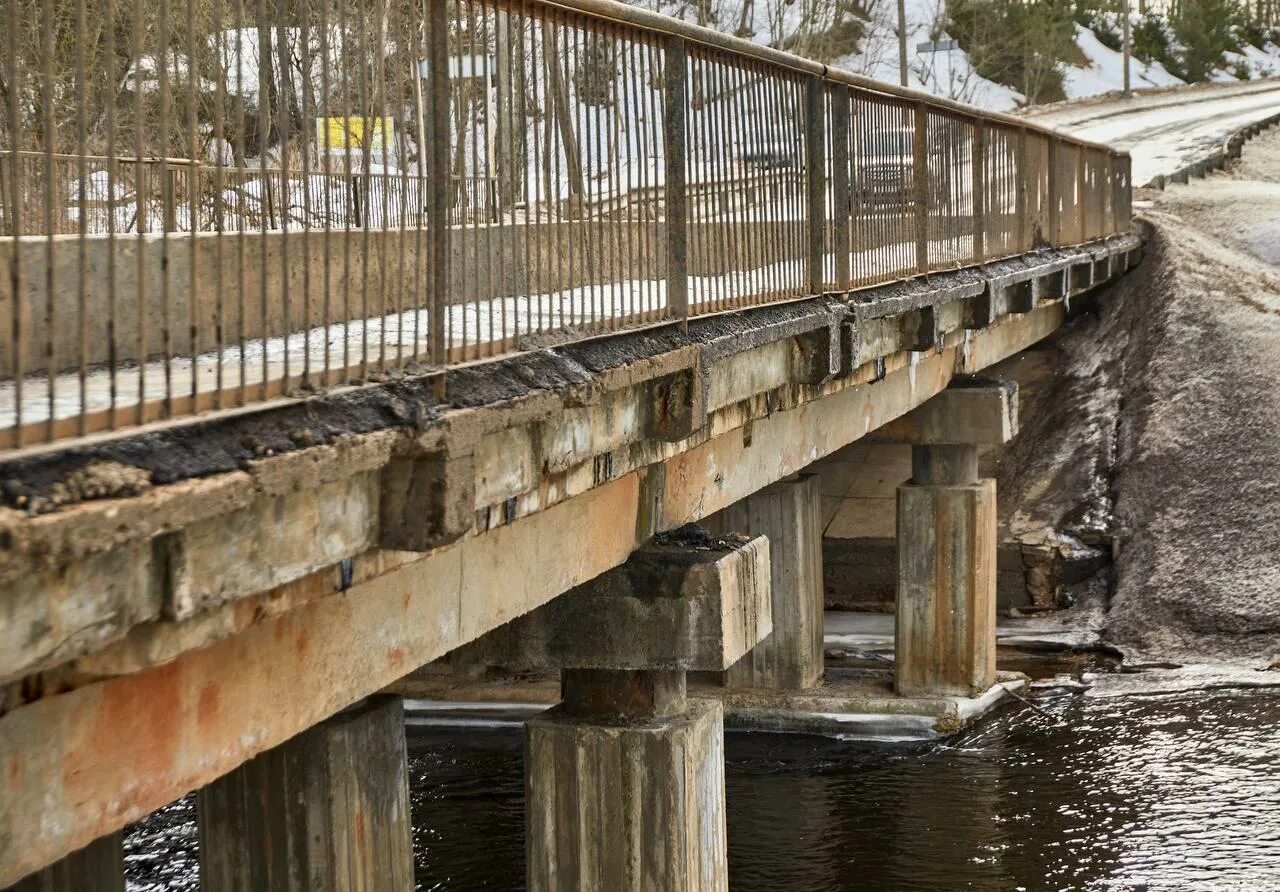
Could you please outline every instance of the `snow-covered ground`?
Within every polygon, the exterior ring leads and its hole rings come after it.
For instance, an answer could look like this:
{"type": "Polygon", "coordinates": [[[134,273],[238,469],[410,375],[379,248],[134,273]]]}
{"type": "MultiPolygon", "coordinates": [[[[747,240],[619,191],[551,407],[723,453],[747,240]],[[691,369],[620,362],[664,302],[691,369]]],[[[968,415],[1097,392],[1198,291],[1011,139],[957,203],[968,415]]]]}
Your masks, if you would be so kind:
{"type": "Polygon", "coordinates": [[[1167,175],[1223,143],[1233,131],[1280,112],[1280,81],[1264,81],[1200,86],[1192,88],[1077,105],[1066,105],[1030,115],[1030,119],[1076,136],[1129,150],[1133,159],[1133,184],[1142,186],[1161,174],[1167,175]]]}
{"type": "MultiPolygon", "coordinates": [[[[946,0],[905,0],[909,87],[993,110],[1009,110],[1023,105],[1024,97],[1017,89],[985,79],[976,72],[965,50],[954,45],[946,31],[948,16],[946,0]]],[[[899,48],[897,34],[897,5],[891,0],[873,0],[861,5],[868,17],[857,51],[826,60],[833,66],[888,83],[899,83],[899,48]]],[[[762,4],[751,0],[747,39],[807,55],[803,22],[810,20],[829,25],[830,12],[816,0],[774,0],[762,4]]],[[[1064,92],[1068,101],[1121,92],[1124,86],[1123,54],[1106,46],[1092,30],[1076,24],[1076,43],[1083,63],[1062,67],[1064,92]]],[[[1260,47],[1245,46],[1240,53],[1227,53],[1220,68],[1212,74],[1215,81],[1239,84],[1234,71],[1243,62],[1253,80],[1280,73],[1280,46],[1260,47]]],[[[1159,64],[1130,59],[1131,89],[1178,86],[1185,83],[1159,64]]],[[[730,33],[740,33],[743,0],[725,0],[715,5],[718,19],[708,25],[730,33]]],[[[671,0],[642,1],[645,6],[693,20],[693,5],[671,0]]],[[[1119,20],[1113,16],[1114,27],[1119,30],[1119,20]]]]}
{"type": "MultiPolygon", "coordinates": [[[[1068,98],[1074,100],[1105,94],[1123,89],[1124,73],[1123,55],[1103,44],[1091,30],[1076,24],[1076,43],[1088,63],[1084,66],[1066,66],[1064,70],[1064,90],[1068,98]]],[[[1184,83],[1158,63],[1146,64],[1130,58],[1130,89],[1177,86],[1184,83]]]]}

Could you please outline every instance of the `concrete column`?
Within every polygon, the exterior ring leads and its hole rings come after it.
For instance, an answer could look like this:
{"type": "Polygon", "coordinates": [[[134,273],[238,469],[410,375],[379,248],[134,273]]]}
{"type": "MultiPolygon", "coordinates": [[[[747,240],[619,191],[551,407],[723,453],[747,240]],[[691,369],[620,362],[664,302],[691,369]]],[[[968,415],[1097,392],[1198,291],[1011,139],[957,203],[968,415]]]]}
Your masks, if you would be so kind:
{"type": "Polygon", "coordinates": [[[961,445],[913,446],[913,479],[899,487],[897,531],[899,554],[897,603],[895,688],[902,696],[977,696],[995,684],[996,559],[996,493],[994,480],[977,478],[977,447],[961,445]]]}
{"type": "Polygon", "coordinates": [[[124,887],[122,832],[117,832],[101,838],[8,888],[7,892],[123,892],[124,887]]]}
{"type": "Polygon", "coordinates": [[[770,544],[771,584],[773,632],[724,673],[724,684],[729,687],[764,689],[801,689],[815,687],[823,673],[823,593],[821,489],[818,475],[804,474],[768,487],[716,514],[709,525],[720,531],[735,531],[768,537],[770,544]]]}
{"type": "Polygon", "coordinates": [[[727,889],[726,835],[722,706],[717,702],[684,700],[684,671],[565,670],[563,704],[526,723],[526,796],[527,880],[530,891],[653,889],[696,892],[727,889]]]}
{"type": "Polygon", "coordinates": [[[356,707],[339,714],[254,759],[198,792],[201,887],[208,892],[236,890],[410,890],[414,887],[406,753],[402,700],[394,697],[371,697],[356,707]]]}
{"type": "Polygon", "coordinates": [[[584,585],[530,615],[520,624],[526,659],[557,662],[563,667],[561,704],[526,723],[526,803],[527,887],[533,891],[653,889],[698,892],[727,890],[722,705],[686,698],[686,672],[692,670],[723,672],[771,632],[769,542],[762,537],[713,537],[695,528],[665,536],[633,555],[627,564],[584,585]]]}
{"type": "Polygon", "coordinates": [[[881,437],[912,444],[912,479],[897,489],[898,574],[896,600],[895,688],[900,695],[913,697],[978,696],[995,684],[995,631],[997,546],[995,481],[978,479],[979,447],[1006,444],[1017,431],[1017,389],[1012,382],[959,378],[944,392],[877,432],[881,437]]]}

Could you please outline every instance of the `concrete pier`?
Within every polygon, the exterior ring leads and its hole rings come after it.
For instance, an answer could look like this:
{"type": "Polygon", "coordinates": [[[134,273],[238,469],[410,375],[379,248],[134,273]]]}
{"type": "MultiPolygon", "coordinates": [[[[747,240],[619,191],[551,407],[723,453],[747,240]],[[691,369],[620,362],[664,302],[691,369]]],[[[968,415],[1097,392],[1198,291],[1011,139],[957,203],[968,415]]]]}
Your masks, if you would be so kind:
{"type": "Polygon", "coordinates": [[[770,543],[771,588],[773,632],[723,674],[726,687],[769,690],[806,689],[818,684],[823,672],[823,588],[821,498],[820,480],[816,475],[804,474],[773,484],[714,515],[707,523],[710,528],[766,536],[770,543]]]}
{"type": "Polygon", "coordinates": [[[895,690],[901,697],[979,697],[996,682],[995,656],[997,517],[995,481],[978,477],[979,446],[1006,442],[1016,429],[1016,390],[1007,384],[992,383],[953,387],[901,420],[899,432],[912,442],[912,478],[897,488],[898,579],[896,609],[895,690]]]}
{"type": "Polygon", "coordinates": [[[410,890],[414,888],[406,754],[402,701],[397,697],[373,697],[257,757],[199,791],[198,797],[201,888],[207,892],[239,890],[410,890]]]}
{"type": "Polygon", "coordinates": [[[727,890],[722,705],[686,698],[686,674],[689,670],[724,671],[771,632],[769,545],[765,538],[726,537],[718,540],[695,528],[639,551],[621,568],[580,587],[517,623],[528,660],[555,661],[562,665],[561,704],[526,723],[527,879],[530,890],[612,890],[616,889],[727,890]]]}
{"type": "Polygon", "coordinates": [[[95,841],[55,863],[9,887],[5,892],[123,892],[124,886],[122,832],[116,832],[95,841]]]}
{"type": "Polygon", "coordinates": [[[526,736],[528,886],[529,890],[607,890],[643,888],[694,891],[727,889],[726,834],[722,708],[719,703],[685,700],[683,673],[659,673],[605,672],[588,679],[566,670],[562,704],[526,723],[526,736]]]}

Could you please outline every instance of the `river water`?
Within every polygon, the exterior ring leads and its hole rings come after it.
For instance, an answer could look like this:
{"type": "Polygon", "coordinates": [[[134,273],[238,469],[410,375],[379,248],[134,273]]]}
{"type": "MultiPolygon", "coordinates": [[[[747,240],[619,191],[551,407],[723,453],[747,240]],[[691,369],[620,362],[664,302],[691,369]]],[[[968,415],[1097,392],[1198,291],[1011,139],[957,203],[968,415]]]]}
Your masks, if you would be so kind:
{"type": "MultiPolygon", "coordinates": [[[[1037,696],[1038,711],[1019,704],[942,743],[882,744],[785,735],[730,733],[726,739],[730,885],[735,890],[839,889],[862,890],[1278,890],[1280,882],[1280,692],[1227,690],[1115,697],[1050,690],[1037,696]]],[[[415,854],[421,890],[521,889],[523,874],[522,736],[513,728],[409,729],[415,854]]],[[[194,808],[189,797],[131,829],[126,843],[131,890],[197,889],[194,808]]]]}

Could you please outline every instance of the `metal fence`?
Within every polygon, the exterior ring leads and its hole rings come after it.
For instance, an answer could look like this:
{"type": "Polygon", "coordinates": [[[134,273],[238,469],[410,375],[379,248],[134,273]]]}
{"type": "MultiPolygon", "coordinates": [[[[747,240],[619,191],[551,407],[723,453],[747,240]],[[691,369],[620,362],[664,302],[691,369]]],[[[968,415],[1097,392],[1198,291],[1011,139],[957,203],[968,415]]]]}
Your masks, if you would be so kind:
{"type": "Polygon", "coordinates": [[[1055,245],[1086,242],[1129,227],[1129,157],[997,115],[874,82],[609,0],[425,0],[419,4],[333,0],[0,0],[0,441],[3,450],[432,369],[604,332],[817,293],[840,292],[1055,245]]]}

